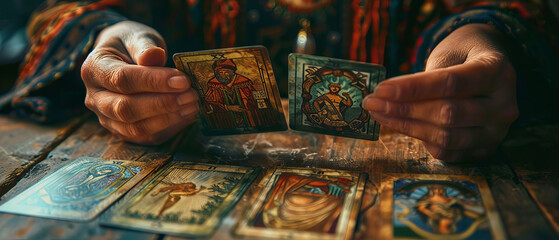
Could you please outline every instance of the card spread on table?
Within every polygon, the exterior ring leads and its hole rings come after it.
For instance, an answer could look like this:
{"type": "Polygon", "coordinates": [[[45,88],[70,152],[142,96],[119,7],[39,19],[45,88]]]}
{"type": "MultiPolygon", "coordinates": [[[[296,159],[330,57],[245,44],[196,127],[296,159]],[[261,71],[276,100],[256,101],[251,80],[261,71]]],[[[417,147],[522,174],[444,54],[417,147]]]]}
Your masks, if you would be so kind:
{"type": "Polygon", "coordinates": [[[381,230],[382,238],[391,239],[505,239],[504,230],[489,189],[483,177],[473,176],[398,174],[400,175],[387,175],[383,178],[380,207],[385,224],[381,230]]]}
{"type": "Polygon", "coordinates": [[[131,188],[155,167],[142,162],[108,160],[86,157],[81,157],[77,159],[44,178],[0,207],[0,212],[10,213],[58,219],[84,221],[92,219],[131,188]]]}
{"type": "Polygon", "coordinates": [[[141,186],[140,190],[134,194],[127,196],[101,216],[101,224],[138,230],[188,237],[209,236],[215,231],[225,216],[240,198],[259,172],[259,169],[233,166],[206,164],[198,164],[182,162],[174,162],[160,170],[153,178],[141,186]]]}
{"type": "Polygon", "coordinates": [[[199,118],[201,122],[203,134],[214,135],[249,133],[286,130],[287,126],[275,78],[266,48],[259,46],[249,47],[222,49],[174,54],[173,58],[177,68],[189,76],[193,86],[197,91],[199,96],[200,110],[199,118]]]}
{"type": "Polygon", "coordinates": [[[356,220],[361,203],[364,186],[367,175],[363,173],[349,172],[338,170],[299,168],[277,169],[262,181],[267,182],[255,202],[235,228],[235,234],[260,238],[319,239],[351,239],[355,228],[356,220]]]}
{"type": "Polygon", "coordinates": [[[348,137],[372,140],[377,140],[380,126],[361,105],[364,97],[373,91],[377,84],[385,78],[385,68],[379,65],[315,56],[299,54],[289,54],[289,123],[291,129],[348,137]]]}

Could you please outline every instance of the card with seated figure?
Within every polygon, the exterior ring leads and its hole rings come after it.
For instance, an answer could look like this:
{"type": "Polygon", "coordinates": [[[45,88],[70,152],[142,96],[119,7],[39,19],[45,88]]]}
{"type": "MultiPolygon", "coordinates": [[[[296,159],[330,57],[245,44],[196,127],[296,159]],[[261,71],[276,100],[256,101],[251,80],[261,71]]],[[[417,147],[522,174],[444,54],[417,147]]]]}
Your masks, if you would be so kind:
{"type": "Polygon", "coordinates": [[[156,167],[156,164],[149,164],[142,162],[111,160],[106,160],[98,158],[80,157],[41,180],[0,207],[0,212],[58,219],[84,221],[92,219],[130,189],[156,167]]]}
{"type": "Polygon", "coordinates": [[[364,97],[372,92],[379,82],[385,79],[385,68],[379,65],[315,56],[299,54],[290,54],[289,59],[289,124],[292,129],[361,139],[374,140],[378,139],[380,124],[370,117],[370,113],[362,108],[362,102],[364,97]]]}
{"type": "Polygon", "coordinates": [[[266,48],[259,46],[246,47],[222,49],[174,54],[173,58],[177,69],[186,73],[190,78],[192,85],[197,91],[199,97],[200,111],[199,118],[202,128],[202,132],[206,135],[217,135],[251,133],[286,130],[287,126],[275,78],[266,48]]]}
{"type": "Polygon", "coordinates": [[[475,176],[404,174],[384,175],[382,184],[380,208],[383,225],[380,232],[382,239],[506,239],[498,213],[489,188],[483,177],[475,176]]]}
{"type": "Polygon", "coordinates": [[[234,234],[241,236],[248,236],[260,239],[276,238],[287,239],[320,239],[324,240],[337,239],[352,239],[362,199],[363,191],[367,175],[363,173],[324,169],[294,168],[277,169],[262,180],[263,190],[259,193],[253,204],[235,228],[234,234]]]}
{"type": "Polygon", "coordinates": [[[211,235],[218,227],[223,219],[245,192],[259,172],[259,168],[253,168],[233,166],[208,164],[199,164],[183,162],[172,162],[141,186],[138,191],[126,197],[101,216],[101,224],[106,225],[184,237],[206,237],[211,235]]]}

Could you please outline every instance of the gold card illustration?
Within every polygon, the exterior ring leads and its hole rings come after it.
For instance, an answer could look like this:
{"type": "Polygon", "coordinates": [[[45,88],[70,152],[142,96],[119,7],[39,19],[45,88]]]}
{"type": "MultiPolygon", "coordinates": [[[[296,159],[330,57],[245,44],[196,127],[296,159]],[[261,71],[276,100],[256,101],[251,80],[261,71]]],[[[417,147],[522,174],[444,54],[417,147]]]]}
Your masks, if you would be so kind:
{"type": "Polygon", "coordinates": [[[307,238],[320,239],[351,239],[355,228],[356,220],[361,203],[366,174],[336,170],[320,169],[309,169],[285,168],[277,169],[264,181],[268,181],[255,203],[236,227],[235,234],[245,236],[252,236],[262,238],[278,238],[303,239],[307,238]]]}
{"type": "Polygon", "coordinates": [[[200,112],[199,116],[203,133],[207,135],[216,135],[250,133],[287,130],[287,126],[273,71],[266,48],[259,46],[255,47],[249,47],[222,49],[174,54],[173,58],[177,68],[189,76],[193,86],[197,91],[199,96],[200,112]]]}
{"type": "Polygon", "coordinates": [[[259,170],[251,168],[232,166],[178,162],[174,162],[158,172],[153,178],[143,185],[139,191],[131,196],[126,197],[106,213],[102,215],[101,224],[106,225],[186,237],[210,236],[219,225],[222,219],[240,198],[259,172],[259,170]]]}

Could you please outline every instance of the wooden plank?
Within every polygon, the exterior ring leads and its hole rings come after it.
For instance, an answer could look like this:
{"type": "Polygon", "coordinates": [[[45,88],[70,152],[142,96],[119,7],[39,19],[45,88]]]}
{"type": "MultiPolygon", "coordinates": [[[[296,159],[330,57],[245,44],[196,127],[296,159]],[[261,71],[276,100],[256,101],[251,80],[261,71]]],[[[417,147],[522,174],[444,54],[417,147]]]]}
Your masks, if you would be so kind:
{"type": "Polygon", "coordinates": [[[47,157],[48,153],[61,142],[83,122],[84,118],[80,117],[65,122],[52,125],[39,125],[35,123],[26,122],[20,119],[15,119],[5,116],[0,116],[0,147],[0,157],[3,161],[0,170],[0,197],[8,191],[26,174],[37,164],[47,157]]]}
{"type": "MultiPolygon", "coordinates": [[[[160,146],[150,147],[126,143],[114,137],[109,133],[93,118],[88,118],[82,126],[49,153],[47,158],[39,163],[7,193],[0,200],[0,204],[14,197],[44,177],[77,158],[83,156],[102,158],[108,160],[114,159],[147,162],[155,166],[160,166],[169,160],[181,137],[180,136],[169,142],[160,146]]],[[[104,239],[126,238],[135,239],[156,239],[161,236],[155,234],[101,227],[98,223],[98,218],[88,223],[80,223],[6,214],[0,214],[0,226],[13,226],[0,234],[0,239],[25,238],[33,238],[38,234],[45,238],[62,238],[77,239],[75,236],[104,239]]]]}
{"type": "Polygon", "coordinates": [[[522,128],[517,129],[513,129],[503,144],[503,151],[507,158],[508,162],[513,168],[517,178],[525,187],[542,212],[556,232],[559,233],[559,163],[556,156],[559,156],[559,125],[542,125],[522,128]]]}

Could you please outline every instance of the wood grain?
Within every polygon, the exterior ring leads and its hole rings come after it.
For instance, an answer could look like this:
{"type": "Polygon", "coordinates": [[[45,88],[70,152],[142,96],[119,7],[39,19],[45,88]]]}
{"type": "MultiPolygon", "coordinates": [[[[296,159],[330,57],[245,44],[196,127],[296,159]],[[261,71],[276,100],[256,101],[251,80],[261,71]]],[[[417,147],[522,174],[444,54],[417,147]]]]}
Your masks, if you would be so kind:
{"type": "Polygon", "coordinates": [[[84,117],[78,117],[69,121],[55,125],[43,126],[32,123],[14,119],[0,115],[0,152],[0,156],[2,160],[2,166],[0,169],[0,198],[8,191],[26,174],[37,164],[47,157],[48,153],[59,144],[83,122],[84,117]]]}

